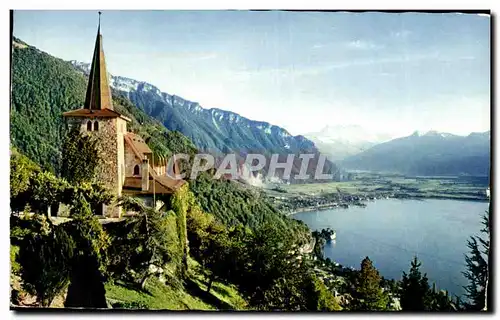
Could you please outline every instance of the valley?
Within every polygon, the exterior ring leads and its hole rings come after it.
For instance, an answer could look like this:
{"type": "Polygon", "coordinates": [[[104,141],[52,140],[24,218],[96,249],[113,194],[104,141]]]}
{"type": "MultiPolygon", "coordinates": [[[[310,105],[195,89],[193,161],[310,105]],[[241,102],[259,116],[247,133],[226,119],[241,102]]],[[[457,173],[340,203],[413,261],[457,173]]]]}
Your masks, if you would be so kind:
{"type": "Polygon", "coordinates": [[[371,201],[388,198],[407,199],[445,199],[456,200],[489,201],[486,191],[489,182],[487,177],[461,176],[438,177],[426,176],[408,176],[397,174],[381,174],[364,172],[352,173],[352,181],[302,184],[283,184],[272,186],[268,186],[265,190],[266,195],[277,208],[289,214],[296,212],[335,208],[346,208],[350,206],[366,206],[371,201]]]}

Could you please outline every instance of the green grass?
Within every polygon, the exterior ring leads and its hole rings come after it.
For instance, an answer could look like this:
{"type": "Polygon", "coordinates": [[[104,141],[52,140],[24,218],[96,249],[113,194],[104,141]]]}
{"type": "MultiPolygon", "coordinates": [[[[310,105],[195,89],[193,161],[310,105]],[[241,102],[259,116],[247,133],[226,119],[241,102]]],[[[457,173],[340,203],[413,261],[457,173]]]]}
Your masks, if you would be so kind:
{"type": "MultiPolygon", "coordinates": [[[[233,285],[229,285],[215,281],[213,282],[211,289],[210,294],[224,303],[228,309],[235,310],[242,310],[247,308],[247,303],[241,296],[237,290],[233,285]]],[[[206,291],[207,287],[207,280],[203,274],[198,263],[194,260],[190,258],[188,261],[189,267],[192,272],[193,270],[191,279],[198,285],[201,290],[206,291]]]]}
{"type": "Polygon", "coordinates": [[[209,293],[206,292],[207,287],[204,272],[195,260],[189,258],[188,262],[189,266],[189,274],[190,278],[186,280],[184,286],[172,286],[162,283],[155,277],[148,280],[144,291],[139,290],[133,285],[122,283],[106,283],[106,297],[112,304],[117,303],[121,304],[125,308],[137,309],[135,308],[163,310],[241,310],[247,307],[245,300],[241,297],[234,286],[228,285],[215,281],[209,293]]]}
{"type": "Polygon", "coordinates": [[[10,245],[10,257],[11,269],[11,273],[18,274],[20,270],[20,266],[17,260],[17,256],[19,251],[19,246],[15,245],[10,245]]]}
{"type": "Polygon", "coordinates": [[[137,303],[143,305],[146,309],[169,310],[216,310],[213,306],[203,302],[201,299],[192,296],[183,290],[173,288],[162,283],[156,278],[150,278],[146,284],[146,292],[141,292],[134,288],[127,285],[106,283],[106,297],[111,300],[112,303],[116,302],[127,303],[137,303]]]}

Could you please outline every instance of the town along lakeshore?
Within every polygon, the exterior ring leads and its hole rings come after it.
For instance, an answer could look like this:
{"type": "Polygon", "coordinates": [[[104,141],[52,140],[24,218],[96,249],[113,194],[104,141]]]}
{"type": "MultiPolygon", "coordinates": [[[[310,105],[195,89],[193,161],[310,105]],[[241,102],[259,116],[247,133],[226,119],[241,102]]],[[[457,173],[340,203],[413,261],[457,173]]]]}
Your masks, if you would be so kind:
{"type": "Polygon", "coordinates": [[[353,206],[364,207],[374,201],[391,198],[400,199],[413,199],[417,200],[428,199],[442,199],[476,201],[489,201],[488,177],[459,176],[439,177],[419,177],[394,174],[360,173],[352,174],[352,180],[347,181],[324,183],[292,184],[278,184],[270,185],[265,189],[266,195],[276,207],[286,214],[291,214],[299,212],[332,209],[338,208],[343,209],[353,206]]]}

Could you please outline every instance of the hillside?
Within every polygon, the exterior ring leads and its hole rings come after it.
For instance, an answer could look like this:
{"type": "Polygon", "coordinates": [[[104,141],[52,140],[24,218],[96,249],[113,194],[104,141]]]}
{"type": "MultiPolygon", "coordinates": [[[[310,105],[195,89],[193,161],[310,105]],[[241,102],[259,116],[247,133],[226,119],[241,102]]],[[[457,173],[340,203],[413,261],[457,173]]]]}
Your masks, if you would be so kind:
{"type": "Polygon", "coordinates": [[[490,156],[490,132],[478,133],[472,133],[467,136],[460,136],[432,131],[424,134],[416,132],[409,136],[392,140],[375,146],[359,154],[347,158],[341,162],[343,167],[350,169],[391,172],[419,175],[458,175],[463,174],[489,176],[490,156]]]}

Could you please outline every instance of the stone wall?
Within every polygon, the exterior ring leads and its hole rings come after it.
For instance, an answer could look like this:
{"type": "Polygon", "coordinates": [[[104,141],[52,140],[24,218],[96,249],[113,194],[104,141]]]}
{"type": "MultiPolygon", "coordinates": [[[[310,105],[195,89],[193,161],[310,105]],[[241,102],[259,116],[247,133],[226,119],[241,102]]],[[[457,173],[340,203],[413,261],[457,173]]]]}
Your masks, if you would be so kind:
{"type": "MultiPolygon", "coordinates": [[[[120,161],[120,148],[118,140],[117,123],[117,118],[70,118],[68,120],[70,125],[79,125],[81,134],[90,135],[98,141],[97,145],[101,160],[101,162],[97,169],[97,175],[98,181],[102,183],[115,197],[119,197],[121,194],[122,179],[120,177],[121,172],[120,167],[123,160],[120,161]],[[87,125],[90,120],[92,123],[92,131],[87,131],[87,125]],[[94,130],[96,120],[98,123],[98,131],[94,130]]],[[[111,205],[105,207],[104,216],[117,217],[121,216],[121,207],[111,205]]],[[[123,150],[123,133],[121,142],[123,150]]],[[[123,151],[121,152],[121,159],[123,159],[123,151]]]]}
{"type": "Polygon", "coordinates": [[[126,121],[120,118],[116,118],[117,129],[116,140],[117,146],[117,153],[118,179],[118,191],[121,197],[121,190],[122,190],[125,178],[125,160],[124,139],[124,135],[126,132],[126,121]]]}
{"type": "Polygon", "coordinates": [[[133,173],[135,165],[139,165],[139,173],[138,177],[142,176],[142,167],[141,169],[142,162],[135,154],[129,145],[125,144],[124,150],[125,156],[124,154],[125,174],[126,177],[130,177],[134,176],[133,173]]]}

